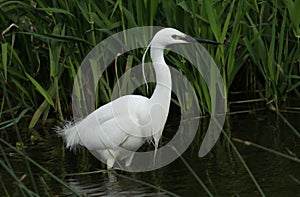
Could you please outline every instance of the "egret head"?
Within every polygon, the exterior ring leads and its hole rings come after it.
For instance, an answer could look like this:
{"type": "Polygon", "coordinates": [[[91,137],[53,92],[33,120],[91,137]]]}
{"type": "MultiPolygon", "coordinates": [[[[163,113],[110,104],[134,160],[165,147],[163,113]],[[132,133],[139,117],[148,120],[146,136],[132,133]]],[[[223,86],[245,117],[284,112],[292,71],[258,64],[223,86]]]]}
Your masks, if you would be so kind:
{"type": "Polygon", "coordinates": [[[151,46],[153,47],[164,48],[168,46],[169,45],[187,43],[198,42],[202,43],[215,44],[220,44],[217,42],[213,41],[199,38],[195,38],[181,32],[175,29],[171,28],[165,28],[156,33],[151,42],[151,46]]]}

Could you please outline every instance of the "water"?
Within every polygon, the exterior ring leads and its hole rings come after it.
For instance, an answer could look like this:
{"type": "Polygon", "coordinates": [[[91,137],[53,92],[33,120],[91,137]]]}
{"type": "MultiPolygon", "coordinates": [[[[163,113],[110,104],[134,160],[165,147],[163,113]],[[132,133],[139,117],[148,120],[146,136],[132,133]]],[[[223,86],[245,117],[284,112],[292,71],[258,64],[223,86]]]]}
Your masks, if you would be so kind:
{"type": "MultiPolygon", "coordinates": [[[[91,156],[86,150],[81,150],[76,153],[63,150],[64,145],[50,128],[40,128],[36,130],[20,130],[25,141],[26,151],[30,157],[57,176],[78,192],[90,196],[171,196],[175,194],[179,196],[208,196],[197,178],[201,180],[213,195],[222,196],[260,196],[257,188],[244,167],[225,138],[222,135],[217,144],[209,154],[203,158],[197,157],[203,132],[199,131],[193,143],[183,155],[184,161],[180,158],[167,166],[151,172],[133,173],[116,171],[117,174],[102,172],[107,167],[91,156]],[[36,141],[31,145],[30,135],[40,135],[36,141]],[[193,174],[184,162],[185,160],[197,177],[193,174]],[[86,172],[97,171],[101,171],[93,174],[83,174],[86,172]],[[71,173],[84,173],[78,176],[71,173]]],[[[233,137],[253,142],[283,153],[300,155],[300,140],[282,120],[272,112],[263,111],[252,114],[242,114],[226,117],[225,130],[233,137]]],[[[234,143],[265,194],[269,196],[300,196],[300,167],[298,163],[254,147],[235,142],[234,143]]],[[[31,167],[41,195],[56,196],[74,196],[70,191],[36,167],[31,167]]],[[[28,175],[22,181],[32,189],[28,174],[22,158],[4,146],[5,152],[17,176],[21,178],[24,174],[28,175]]],[[[1,172],[0,187],[1,197],[5,192],[3,184],[11,196],[21,196],[16,184],[4,170],[0,168],[1,172]]],[[[298,131],[300,130],[299,114],[283,114],[298,131]]],[[[165,140],[171,137],[172,131],[177,129],[177,120],[173,118],[166,126],[165,140]]],[[[15,144],[16,140],[14,133],[6,133],[2,131],[1,137],[15,144]]],[[[201,120],[201,128],[205,130],[207,126],[207,120],[201,120]]],[[[3,160],[3,153],[1,159],[3,160]]]]}

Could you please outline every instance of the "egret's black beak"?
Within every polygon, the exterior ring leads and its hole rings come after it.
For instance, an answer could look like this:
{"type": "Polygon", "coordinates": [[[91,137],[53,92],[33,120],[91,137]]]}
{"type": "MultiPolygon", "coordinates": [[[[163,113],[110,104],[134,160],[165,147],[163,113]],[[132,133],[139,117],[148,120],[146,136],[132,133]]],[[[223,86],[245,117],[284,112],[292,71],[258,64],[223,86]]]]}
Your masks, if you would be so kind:
{"type": "Polygon", "coordinates": [[[193,40],[194,38],[197,42],[207,44],[214,44],[217,45],[222,43],[219,43],[219,42],[206,39],[198,38],[193,37],[193,40]]]}
{"type": "Polygon", "coordinates": [[[188,42],[197,42],[205,44],[213,44],[217,45],[222,43],[219,43],[219,42],[206,39],[199,38],[188,36],[187,36],[183,38],[182,39],[188,42]]]}

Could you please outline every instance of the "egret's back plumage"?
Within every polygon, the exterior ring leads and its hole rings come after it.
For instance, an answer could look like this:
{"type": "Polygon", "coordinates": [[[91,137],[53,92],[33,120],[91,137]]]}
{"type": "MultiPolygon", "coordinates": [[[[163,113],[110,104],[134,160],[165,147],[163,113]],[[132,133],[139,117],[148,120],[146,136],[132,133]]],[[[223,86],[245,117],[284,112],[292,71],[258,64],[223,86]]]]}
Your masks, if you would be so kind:
{"type": "Polygon", "coordinates": [[[56,132],[63,138],[66,143],[66,148],[70,149],[71,150],[76,150],[76,148],[80,145],[80,139],[77,131],[76,130],[76,126],[74,121],[70,121],[61,126],[57,126],[55,129],[56,132]]]}

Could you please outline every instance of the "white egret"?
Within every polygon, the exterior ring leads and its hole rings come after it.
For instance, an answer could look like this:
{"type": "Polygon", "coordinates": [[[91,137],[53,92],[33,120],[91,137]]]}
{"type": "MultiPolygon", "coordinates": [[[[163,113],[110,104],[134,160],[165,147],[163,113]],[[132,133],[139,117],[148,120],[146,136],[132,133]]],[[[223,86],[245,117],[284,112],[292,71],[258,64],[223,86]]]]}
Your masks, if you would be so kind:
{"type": "Polygon", "coordinates": [[[156,86],[152,95],[150,98],[138,95],[129,95],[123,96],[97,109],[79,122],[59,128],[57,132],[63,137],[66,142],[66,146],[71,149],[79,145],[86,147],[97,159],[106,162],[108,168],[112,168],[115,162],[124,161],[126,166],[130,165],[136,151],[148,140],[154,140],[155,154],[158,147],[160,138],[161,138],[164,126],[166,122],[169,110],[171,95],[171,73],[164,59],[164,49],[169,45],[196,42],[216,44],[218,42],[202,39],[194,38],[172,28],[165,28],[156,33],[149,45],[150,49],[150,54],[156,77],[156,86]]]}

